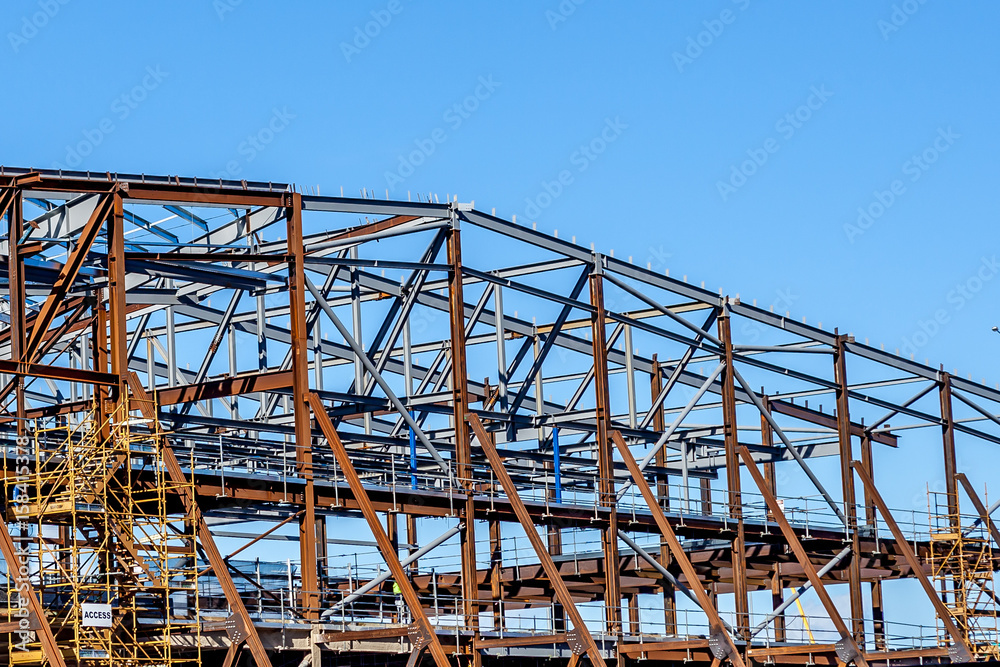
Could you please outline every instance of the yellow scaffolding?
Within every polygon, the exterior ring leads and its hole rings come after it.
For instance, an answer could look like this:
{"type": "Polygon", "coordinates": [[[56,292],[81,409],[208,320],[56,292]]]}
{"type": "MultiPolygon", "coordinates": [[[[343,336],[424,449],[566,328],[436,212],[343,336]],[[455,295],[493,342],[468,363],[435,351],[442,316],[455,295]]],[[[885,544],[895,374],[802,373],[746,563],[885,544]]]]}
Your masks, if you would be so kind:
{"type": "MultiPolygon", "coordinates": [[[[182,488],[165,473],[161,448],[167,446],[157,421],[139,417],[135,398],[122,398],[109,414],[102,415],[96,406],[81,418],[60,423],[36,424],[32,434],[31,466],[8,471],[12,457],[5,457],[4,485],[9,508],[6,520],[15,527],[31,582],[41,598],[47,619],[69,665],[155,667],[200,662],[198,607],[198,563],[193,519],[177,499],[182,488]],[[174,645],[175,635],[184,635],[184,653],[180,655],[174,645]]],[[[44,663],[40,643],[11,634],[8,644],[9,664],[40,665],[44,663]]],[[[8,572],[8,620],[17,608],[16,584],[8,572]]],[[[193,480],[183,482],[193,494],[193,480]]]]}
{"type": "MultiPolygon", "coordinates": [[[[1000,661],[1000,646],[998,642],[998,609],[993,577],[994,562],[990,536],[985,526],[973,524],[967,527],[962,526],[964,517],[953,508],[959,508],[957,496],[945,492],[935,492],[928,490],[930,526],[930,564],[936,588],[946,608],[977,657],[1000,661]]],[[[939,626],[939,644],[946,645],[946,632],[939,626]]]]}

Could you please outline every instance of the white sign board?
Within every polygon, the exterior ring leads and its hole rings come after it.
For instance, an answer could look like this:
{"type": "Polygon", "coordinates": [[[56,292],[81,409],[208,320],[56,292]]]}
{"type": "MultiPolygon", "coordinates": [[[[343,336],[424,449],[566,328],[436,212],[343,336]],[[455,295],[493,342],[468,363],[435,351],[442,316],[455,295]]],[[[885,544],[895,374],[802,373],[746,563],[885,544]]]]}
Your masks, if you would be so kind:
{"type": "Polygon", "coordinates": [[[82,626],[87,627],[112,627],[112,606],[108,604],[84,603],[81,605],[82,613],[82,626]]]}

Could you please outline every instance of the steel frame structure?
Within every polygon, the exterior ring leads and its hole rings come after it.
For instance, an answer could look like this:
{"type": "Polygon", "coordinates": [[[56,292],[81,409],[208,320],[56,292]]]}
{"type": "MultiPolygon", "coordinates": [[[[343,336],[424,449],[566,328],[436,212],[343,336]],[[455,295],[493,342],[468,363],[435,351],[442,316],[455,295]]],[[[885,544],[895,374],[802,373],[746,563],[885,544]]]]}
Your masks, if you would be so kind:
{"type": "MultiPolygon", "coordinates": [[[[970,660],[999,638],[963,635],[948,600],[927,578],[934,547],[926,523],[903,524],[876,484],[875,451],[939,442],[948,507],[957,534],[985,525],[993,571],[1000,569],[1000,539],[986,506],[956,467],[958,443],[1000,443],[1000,391],[723,294],[705,289],[453,201],[397,201],[305,194],[285,184],[1,168],[0,214],[5,220],[4,326],[0,331],[0,425],[13,442],[49,425],[73,423],[94,409],[103,417],[127,404],[165,444],[160,464],[172,483],[173,505],[197,537],[203,571],[219,589],[200,589],[196,634],[171,637],[178,655],[197,648],[227,664],[321,664],[357,658],[477,665],[506,658],[606,662],[642,658],[667,662],[911,664],[970,660]],[[335,572],[330,525],[361,513],[388,572],[371,583],[335,572]],[[251,552],[296,525],[297,571],[288,563],[288,590],[276,593],[233,557],[251,552]],[[890,582],[917,579],[940,628],[905,630],[883,610],[890,582]],[[797,638],[786,610],[812,588],[827,614],[821,642],[797,638]],[[217,542],[221,523],[260,524],[242,533],[249,541],[225,557],[217,542]],[[431,550],[457,541],[452,570],[421,569],[431,550]],[[431,519],[450,522],[449,532],[433,543],[418,532],[431,519]],[[532,556],[511,566],[511,546],[527,538],[532,556]],[[396,613],[382,610],[392,579],[399,593],[396,613]],[[839,609],[829,591],[846,592],[839,609]]],[[[16,580],[20,561],[8,526],[0,534],[10,592],[27,585],[30,626],[50,664],[67,664],[47,617],[43,580],[16,580]]],[[[9,606],[5,633],[23,629],[9,606]]]]}

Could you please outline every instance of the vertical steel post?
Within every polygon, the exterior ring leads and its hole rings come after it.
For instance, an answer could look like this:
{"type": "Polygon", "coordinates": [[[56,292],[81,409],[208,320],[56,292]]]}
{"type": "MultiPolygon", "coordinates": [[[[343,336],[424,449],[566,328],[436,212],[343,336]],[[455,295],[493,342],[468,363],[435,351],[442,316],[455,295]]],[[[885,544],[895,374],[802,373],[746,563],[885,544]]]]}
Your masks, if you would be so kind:
{"type": "Polygon", "coordinates": [[[598,468],[597,493],[599,505],[608,508],[608,521],[602,532],[602,545],[605,580],[605,606],[608,635],[620,636],[622,631],[621,611],[622,601],[620,585],[620,562],[618,544],[618,519],[612,448],[609,435],[610,407],[607,345],[606,336],[606,315],[604,305],[603,274],[603,256],[595,253],[593,271],[589,278],[590,300],[594,310],[591,317],[596,416],[596,434],[598,468]]]}
{"type": "Polygon", "coordinates": [[[635,369],[634,348],[632,332],[632,327],[629,325],[624,325],[624,348],[626,365],[626,382],[629,424],[630,428],[636,428],[637,424],[637,403],[635,379],[635,369]]]}
{"type": "MultiPolygon", "coordinates": [[[[959,516],[957,481],[954,475],[957,471],[956,450],[955,446],[950,374],[941,371],[939,385],[940,414],[942,421],[942,436],[944,471],[947,508],[949,525],[957,532],[961,529],[961,520],[959,516]]],[[[951,586],[945,580],[942,584],[942,599],[947,602],[947,592],[951,586]]],[[[959,595],[957,591],[952,591],[957,602],[959,595]]]]}
{"type": "Polygon", "coordinates": [[[127,379],[127,350],[128,344],[127,333],[125,289],[126,270],[124,255],[124,219],[123,200],[121,194],[115,192],[113,213],[107,225],[108,253],[107,257],[108,271],[108,294],[110,329],[110,354],[111,372],[120,377],[119,396],[124,396],[127,379]]]}
{"type": "Polygon", "coordinates": [[[315,388],[321,392],[323,389],[323,371],[322,338],[321,321],[318,316],[313,323],[312,337],[313,349],[313,362],[314,380],[315,388]]]}
{"type": "Polygon", "coordinates": [[[952,526],[960,527],[958,500],[958,487],[956,479],[957,468],[952,407],[950,374],[941,371],[939,385],[940,412],[942,421],[942,433],[945,483],[947,495],[948,511],[952,526]]]}
{"type": "Polygon", "coordinates": [[[723,344],[725,356],[725,367],[721,376],[722,388],[722,406],[724,423],[726,472],[730,518],[736,521],[736,532],[732,544],[732,562],[736,617],[736,630],[744,640],[749,640],[750,622],[746,562],[745,524],[743,520],[740,475],[740,460],[737,452],[738,436],[735,391],[735,383],[732,336],[728,308],[724,308],[718,319],[719,338],[723,344]]]}
{"type": "Polygon", "coordinates": [[[562,504],[562,488],[561,465],[561,456],[559,440],[559,430],[557,426],[552,428],[553,463],[554,485],[554,499],[557,504],[562,504]]]}
{"type": "MultiPolygon", "coordinates": [[[[778,610],[784,602],[783,593],[784,589],[781,576],[781,562],[774,562],[770,583],[773,609],[778,610]]],[[[768,396],[761,395],[761,400],[764,407],[760,417],[761,429],[761,444],[766,447],[774,447],[773,430],[764,413],[770,411],[768,396]]],[[[763,465],[766,485],[772,494],[777,498],[777,482],[774,462],[768,462],[763,465]]],[[[786,634],[785,615],[783,611],[774,618],[774,634],[776,642],[786,642],[786,634]]],[[[768,509],[767,516],[768,521],[775,521],[774,514],[768,509]]]]}
{"type": "MultiPolygon", "coordinates": [[[[168,387],[174,387],[177,383],[176,333],[175,324],[175,315],[173,305],[168,305],[165,310],[165,328],[167,359],[167,383],[168,387]]],[[[167,289],[173,289],[174,284],[172,279],[167,279],[166,283],[167,289]]]]}
{"type": "MultiPolygon", "coordinates": [[[[464,627],[477,635],[479,614],[475,536],[476,513],[471,454],[471,442],[467,420],[469,404],[466,349],[465,316],[465,305],[463,283],[461,233],[457,215],[452,211],[451,219],[452,225],[447,238],[447,256],[450,267],[448,282],[452,371],[451,384],[457,470],[458,480],[466,495],[463,512],[464,528],[460,534],[461,546],[461,574],[464,627]]],[[[481,658],[479,652],[472,650],[473,663],[478,665],[481,658]]]]}
{"type": "MultiPolygon", "coordinates": [[[[664,609],[665,635],[677,635],[677,618],[676,591],[673,584],[663,579],[662,588],[664,609]]],[[[652,357],[652,368],[650,376],[650,396],[652,401],[660,395],[663,386],[658,356],[654,353],[652,357]]],[[[656,475],[656,496],[661,505],[669,509],[669,486],[667,477],[663,475],[656,475]]],[[[655,432],[661,433],[666,429],[664,414],[662,405],[656,405],[653,417],[650,423],[655,432]]],[[[661,540],[660,549],[660,562],[665,567],[669,567],[671,556],[668,546],[661,540]]],[[[666,468],[666,446],[659,448],[655,460],[655,466],[662,468],[666,468]]]]}
{"type": "Polygon", "coordinates": [[[851,614],[852,635],[858,644],[864,645],[864,610],[861,586],[860,552],[854,477],[851,465],[853,457],[849,402],[849,389],[846,367],[846,336],[837,335],[834,351],[834,373],[836,385],[837,426],[845,515],[847,522],[848,538],[851,542],[852,556],[847,565],[851,614]]]}
{"type": "MultiPolygon", "coordinates": [[[[887,650],[885,634],[882,583],[880,578],[875,578],[870,582],[874,640],[877,650],[887,650]]],[[[861,439],[862,466],[869,477],[874,480],[874,474],[872,444],[870,433],[866,430],[861,439]]],[[[864,494],[866,525],[874,536],[877,529],[876,522],[876,508],[868,488],[864,486],[864,494]]]]}
{"type": "MultiPolygon", "coordinates": [[[[23,262],[18,243],[23,233],[22,195],[20,189],[12,188],[4,194],[11,199],[7,208],[8,230],[8,267],[11,358],[18,361],[31,361],[24,359],[26,336],[26,307],[23,268],[23,262]]],[[[16,435],[22,438],[25,434],[25,417],[24,376],[16,375],[12,378],[15,385],[16,435]]]]}
{"type": "Polygon", "coordinates": [[[829,595],[823,582],[816,568],[795,532],[789,523],[776,497],[770,492],[762,475],[753,460],[752,456],[747,448],[741,445],[737,451],[743,459],[748,471],[775,517],[788,544],[813,587],[835,628],[841,636],[837,651],[838,656],[844,662],[854,661],[859,667],[868,667],[863,651],[854,639],[829,595]],[[840,654],[849,654],[849,658],[840,654]]]}
{"type": "MultiPolygon", "coordinates": [[[[413,514],[406,514],[406,524],[408,551],[408,555],[412,555],[419,549],[418,544],[418,536],[416,518],[413,514]]],[[[409,571],[411,575],[415,575],[418,570],[418,562],[416,558],[409,564],[409,571]]]]}
{"type": "Polygon", "coordinates": [[[309,390],[308,369],[308,344],[305,307],[305,280],[303,259],[302,214],[301,193],[290,193],[286,199],[286,234],[288,250],[288,284],[291,339],[291,365],[293,385],[293,411],[297,470],[305,483],[304,495],[305,511],[300,521],[299,537],[301,578],[300,604],[303,615],[308,619],[318,618],[320,613],[316,540],[316,524],[312,442],[309,409],[306,403],[306,396],[309,390]]]}
{"type": "MultiPolygon", "coordinates": [[[[313,411],[318,425],[340,465],[344,475],[377,543],[379,549],[413,617],[417,630],[438,667],[450,667],[448,659],[435,630],[426,614],[420,601],[383,527],[355,469],[349,455],[326,412],[321,400],[316,394],[308,393],[306,398],[313,411]]],[[[410,660],[413,660],[413,654],[419,655],[423,648],[414,650],[410,660]]]]}
{"type": "MultiPolygon", "coordinates": [[[[493,618],[493,632],[502,632],[504,625],[502,602],[503,595],[502,590],[502,543],[501,522],[497,519],[490,518],[489,523],[490,555],[490,569],[489,573],[493,618]]],[[[495,487],[492,492],[497,492],[495,487]]]]}
{"type": "MultiPolygon", "coordinates": [[[[418,490],[417,464],[417,455],[416,434],[413,428],[408,428],[409,438],[409,459],[411,486],[412,490],[418,490]]],[[[411,419],[415,419],[415,413],[410,411],[411,419]]]]}

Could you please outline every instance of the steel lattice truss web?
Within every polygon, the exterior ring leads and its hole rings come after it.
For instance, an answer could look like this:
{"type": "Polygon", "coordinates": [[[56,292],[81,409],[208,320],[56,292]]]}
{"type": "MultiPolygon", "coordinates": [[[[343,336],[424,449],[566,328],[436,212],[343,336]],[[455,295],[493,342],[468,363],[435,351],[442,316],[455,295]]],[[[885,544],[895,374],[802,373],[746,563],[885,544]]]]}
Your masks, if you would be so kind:
{"type": "MultiPolygon", "coordinates": [[[[399,202],[299,194],[285,185],[122,175],[67,174],[4,169],[2,176],[9,222],[3,244],[1,359],[31,364],[18,406],[14,366],[3,366],[2,427],[13,434],[19,420],[71,418],[90,406],[96,386],[88,372],[134,373],[159,403],[161,422],[186,468],[222,487],[252,476],[294,498],[306,481],[336,496],[339,466],[315,423],[306,439],[295,413],[304,409],[303,387],[318,397],[371,493],[437,497],[462,489],[495,489],[496,476],[464,418],[466,410],[484,423],[519,494],[539,516],[564,516],[564,529],[586,529],[591,515],[617,513],[626,532],[655,534],[658,530],[610,433],[617,430],[666,507],[675,512],[737,519],[759,529],[774,517],[751,478],[743,474],[741,512],[731,505],[740,482],[739,446],[774,478],[792,524],[807,513],[811,528],[835,536],[871,519],[864,485],[855,479],[849,463],[881,449],[940,443],[943,429],[959,442],[1000,444],[1000,391],[864,344],[852,338],[699,287],[454,202],[399,202]],[[124,331],[98,331],[107,313],[123,309],[124,331]],[[94,360],[95,337],[108,339],[108,360],[94,360]],[[13,247],[21,259],[19,285],[10,282],[13,247]],[[101,223],[116,216],[122,218],[120,240],[101,223]],[[301,226],[301,244],[288,238],[291,219],[301,226]],[[17,303],[23,303],[24,330],[17,333],[17,303]],[[855,493],[858,503],[844,503],[845,488],[855,493]]],[[[211,502],[216,518],[248,519],[281,505],[264,496],[250,505],[211,502]]],[[[751,571],[745,580],[718,575],[722,592],[767,589],[765,575],[751,571]]],[[[431,512],[433,498],[413,512],[431,512]]]]}

